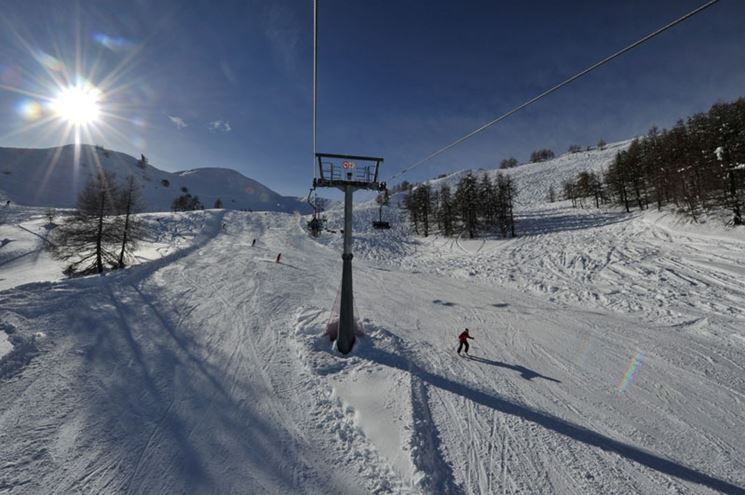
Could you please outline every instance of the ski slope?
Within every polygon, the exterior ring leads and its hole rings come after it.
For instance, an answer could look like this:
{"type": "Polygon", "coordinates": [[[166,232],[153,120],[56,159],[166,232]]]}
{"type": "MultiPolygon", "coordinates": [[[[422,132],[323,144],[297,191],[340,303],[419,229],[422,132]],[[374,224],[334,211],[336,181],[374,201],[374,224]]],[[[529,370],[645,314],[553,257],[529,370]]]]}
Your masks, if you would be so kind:
{"type": "MultiPolygon", "coordinates": [[[[153,260],[107,276],[58,281],[38,281],[0,291],[0,328],[14,346],[0,361],[0,494],[107,493],[604,493],[745,493],[745,314],[741,233],[712,226],[695,230],[664,213],[635,214],[574,210],[563,204],[534,203],[518,212],[524,236],[513,240],[417,239],[400,226],[384,233],[361,227],[378,212],[364,207],[357,216],[354,259],[356,303],[367,334],[348,357],[337,355],[322,334],[340,283],[340,234],[327,232],[318,240],[306,236],[303,217],[280,213],[200,212],[167,220],[190,235],[178,245],[176,236],[160,237],[167,250],[153,260]],[[472,329],[472,360],[455,355],[456,337],[464,326],[472,329]]],[[[339,213],[329,212],[332,229],[339,213]]]]}
{"type": "Polygon", "coordinates": [[[513,168],[503,169],[471,169],[463,170],[441,177],[427,181],[436,192],[443,185],[448,185],[452,191],[456,189],[459,180],[470,172],[479,179],[486,173],[493,181],[498,173],[508,174],[515,179],[519,194],[515,201],[518,206],[526,206],[547,202],[550,188],[553,187],[556,197],[560,197],[562,193],[562,183],[566,181],[574,181],[579,173],[593,171],[602,175],[613,161],[618,153],[628,148],[632,140],[627,140],[609,144],[600,149],[596,148],[573,153],[566,153],[550,160],[533,163],[525,163],[513,168]]]}

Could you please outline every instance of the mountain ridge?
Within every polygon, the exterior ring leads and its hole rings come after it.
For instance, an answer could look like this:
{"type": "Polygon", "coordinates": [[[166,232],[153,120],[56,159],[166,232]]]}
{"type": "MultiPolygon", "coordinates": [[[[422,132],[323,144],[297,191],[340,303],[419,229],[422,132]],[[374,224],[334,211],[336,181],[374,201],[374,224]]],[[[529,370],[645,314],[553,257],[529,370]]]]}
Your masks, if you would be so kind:
{"type": "Polygon", "coordinates": [[[207,167],[171,172],[165,171],[125,153],[106,149],[100,146],[84,144],[78,147],[69,144],[50,148],[30,148],[0,147],[0,198],[28,206],[71,208],[76,205],[78,193],[91,175],[98,169],[112,172],[120,181],[134,175],[141,187],[146,211],[169,211],[173,200],[180,195],[188,193],[198,197],[205,207],[212,207],[219,198],[224,208],[308,213],[311,208],[298,198],[281,195],[258,182],[233,169],[217,167],[207,167]]]}

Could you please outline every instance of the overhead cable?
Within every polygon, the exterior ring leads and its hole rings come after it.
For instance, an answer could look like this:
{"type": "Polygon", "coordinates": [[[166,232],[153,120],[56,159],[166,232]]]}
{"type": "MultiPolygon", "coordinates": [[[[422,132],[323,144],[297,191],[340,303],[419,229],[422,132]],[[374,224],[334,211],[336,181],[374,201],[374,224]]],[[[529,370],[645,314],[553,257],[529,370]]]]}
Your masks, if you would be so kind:
{"type": "Polygon", "coordinates": [[[317,74],[318,58],[317,54],[318,50],[318,0],[314,0],[313,15],[313,97],[312,120],[312,139],[313,155],[312,159],[313,165],[314,178],[316,178],[316,165],[317,139],[317,74]]]}
{"type": "Polygon", "coordinates": [[[402,175],[410,170],[443,153],[499,122],[576,80],[594,70],[666,31],[719,2],[719,0],[711,0],[694,10],[678,18],[620,50],[594,64],[529,100],[512,109],[506,113],[474,130],[432,153],[420,160],[411,164],[389,178],[389,182],[402,175]]]}

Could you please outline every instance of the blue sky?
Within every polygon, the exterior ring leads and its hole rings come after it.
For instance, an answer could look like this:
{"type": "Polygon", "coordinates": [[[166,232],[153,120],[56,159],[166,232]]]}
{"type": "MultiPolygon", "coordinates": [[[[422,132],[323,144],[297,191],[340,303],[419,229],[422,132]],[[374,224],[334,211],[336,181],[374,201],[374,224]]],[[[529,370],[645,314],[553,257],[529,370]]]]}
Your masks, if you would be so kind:
{"type": "MultiPolygon", "coordinates": [[[[45,99],[53,98],[56,86],[82,77],[102,89],[102,119],[83,140],[139,156],[143,152],[155,166],[172,171],[208,166],[231,167],[284,194],[305,195],[312,178],[311,105],[312,63],[312,0],[176,1],[159,0],[81,1],[3,0],[0,28],[0,146],[44,147],[71,142],[58,125],[46,122],[45,99]]],[[[384,178],[667,22],[700,5],[704,0],[546,1],[320,0],[318,151],[384,156],[384,178]]],[[[584,145],[620,140],[645,132],[650,126],[669,127],[678,119],[709,108],[713,102],[745,96],[745,1],[721,0],[717,5],[628,54],[402,177],[414,181],[461,168],[495,168],[503,158],[514,156],[525,162],[533,149],[548,147],[562,154],[571,143],[584,145]]]]}

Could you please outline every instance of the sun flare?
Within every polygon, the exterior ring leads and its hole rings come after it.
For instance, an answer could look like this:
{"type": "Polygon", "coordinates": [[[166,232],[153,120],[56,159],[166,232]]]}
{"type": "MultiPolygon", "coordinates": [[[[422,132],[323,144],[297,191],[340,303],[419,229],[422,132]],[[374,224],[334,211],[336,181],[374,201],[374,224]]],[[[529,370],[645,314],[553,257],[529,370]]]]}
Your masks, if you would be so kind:
{"type": "Polygon", "coordinates": [[[100,92],[96,87],[86,84],[69,87],[62,89],[57,97],[52,101],[51,106],[58,117],[72,125],[77,126],[84,126],[98,122],[100,111],[99,102],[100,96],[100,92]]]}

